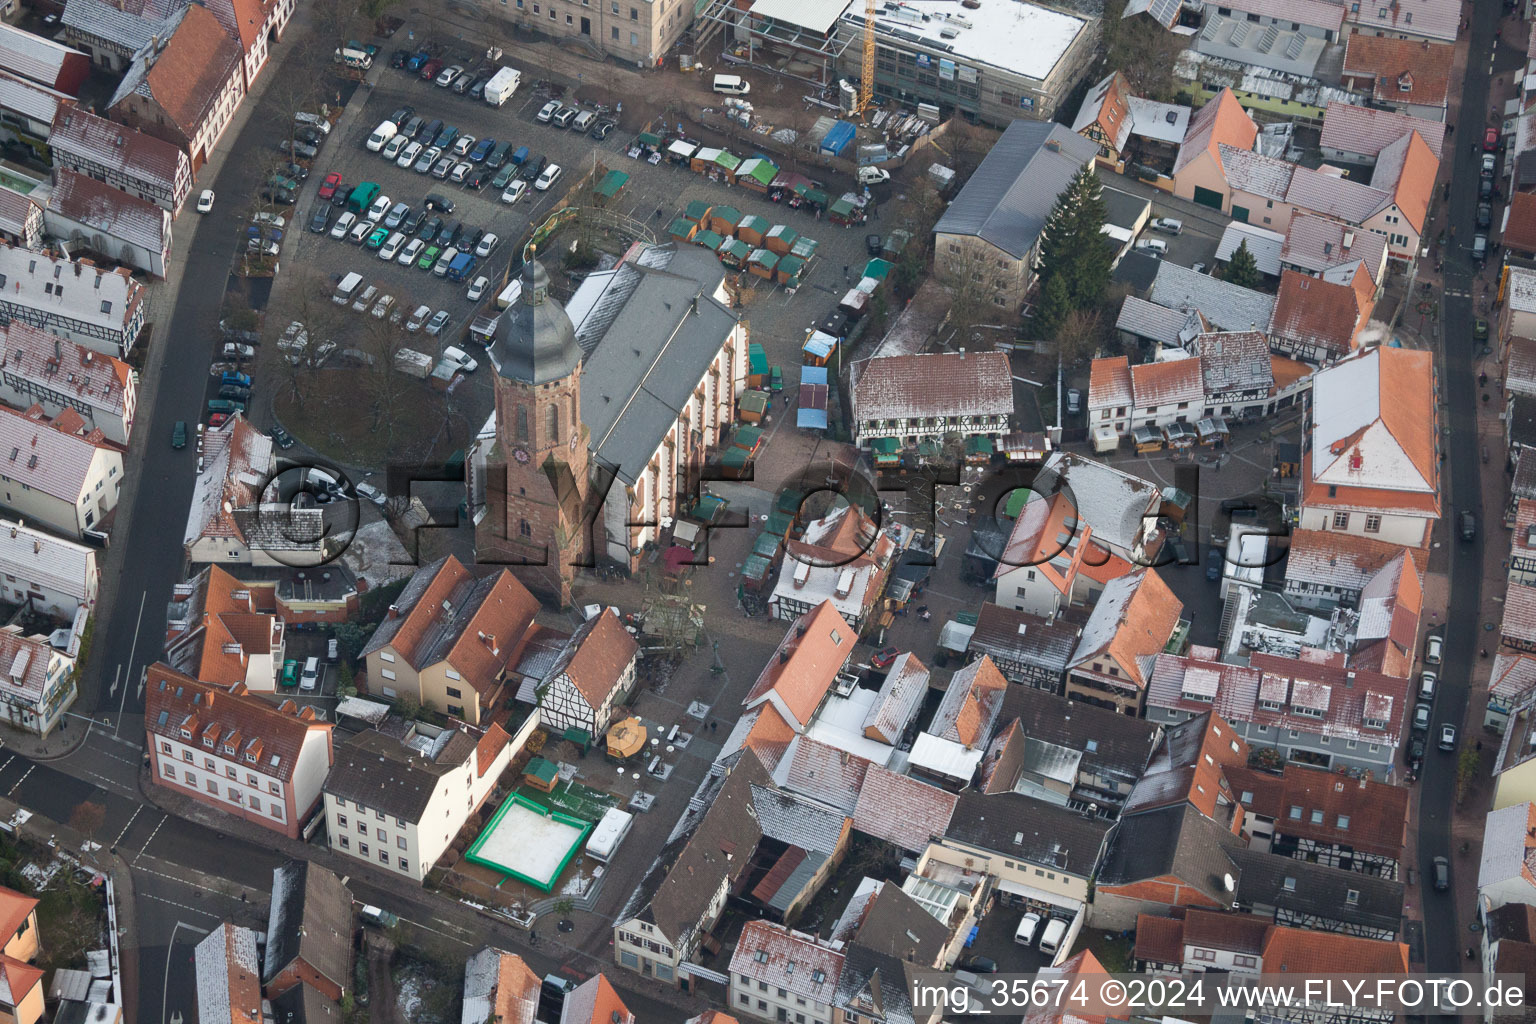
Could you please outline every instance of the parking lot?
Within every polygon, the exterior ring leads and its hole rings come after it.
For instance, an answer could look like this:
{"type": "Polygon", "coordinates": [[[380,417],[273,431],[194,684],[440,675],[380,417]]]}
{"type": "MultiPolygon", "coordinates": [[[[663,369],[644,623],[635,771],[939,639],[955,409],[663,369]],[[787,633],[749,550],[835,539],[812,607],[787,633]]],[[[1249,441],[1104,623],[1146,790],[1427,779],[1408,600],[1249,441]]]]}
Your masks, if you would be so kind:
{"type": "MultiPolygon", "coordinates": [[[[728,203],[745,212],[758,214],[815,238],[821,245],[797,295],[751,277],[755,291],[746,300],[755,340],[766,345],[771,362],[797,366],[805,329],[829,312],[846,289],[844,267],[856,274],[868,258],[864,248],[864,232],[887,230],[877,220],[866,229],[838,227],[744,189],[710,181],[688,170],[665,163],[654,165],[626,156],[633,134],[616,130],[604,141],[537,122],[536,114],[548,97],[526,81],[500,109],[425,81],[403,70],[383,68],[374,73],[375,87],[358,91],[351,103],[364,105],[345,133],[336,133],[324,144],[296,209],[296,218],[306,226],[325,173],[338,171],[348,185],[374,180],[392,200],[418,205],[429,192],[441,193],[456,204],[453,216],[469,226],[486,228],[501,238],[500,248],[473,272],[500,280],[528,232],[595,163],[630,174],[630,183],[607,207],[610,212],[632,218],[638,228],[661,234],[683,206],[694,199],[728,203]],[[409,105],[419,117],[441,120],[478,139],[490,138],[525,147],[564,168],[562,179],[550,192],[529,191],[517,204],[506,205],[489,185],[480,191],[401,168],[364,149],[367,136],[396,109],[409,105]]],[[[448,310],[454,316],[454,338],[474,315],[463,285],[378,259],[377,253],[304,230],[293,252],[305,264],[337,277],[354,270],[398,297],[448,310]]],[[[828,184],[839,195],[850,182],[828,184]]]]}

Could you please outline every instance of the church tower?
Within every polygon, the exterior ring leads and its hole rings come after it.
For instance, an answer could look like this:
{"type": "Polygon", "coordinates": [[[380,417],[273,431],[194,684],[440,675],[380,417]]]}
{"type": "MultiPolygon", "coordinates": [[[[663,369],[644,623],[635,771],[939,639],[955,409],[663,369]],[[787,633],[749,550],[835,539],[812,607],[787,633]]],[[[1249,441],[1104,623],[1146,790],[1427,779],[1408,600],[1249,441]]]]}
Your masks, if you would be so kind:
{"type": "Polygon", "coordinates": [[[483,562],[505,563],[523,583],[544,600],[568,606],[578,561],[586,561],[590,539],[582,523],[590,492],[588,434],[581,417],[580,392],[582,355],[571,320],[561,304],[549,295],[550,279],[542,264],[531,258],[523,268],[520,299],[503,316],[489,354],[495,369],[496,439],[486,461],[486,513],[476,530],[477,557],[483,562]]]}

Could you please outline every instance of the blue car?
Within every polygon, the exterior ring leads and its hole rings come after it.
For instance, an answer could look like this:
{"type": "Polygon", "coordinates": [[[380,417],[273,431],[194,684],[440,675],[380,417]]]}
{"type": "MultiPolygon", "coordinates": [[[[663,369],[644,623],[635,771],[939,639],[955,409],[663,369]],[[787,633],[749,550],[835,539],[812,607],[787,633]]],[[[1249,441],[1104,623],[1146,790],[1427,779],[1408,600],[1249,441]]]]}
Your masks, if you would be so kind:
{"type": "Polygon", "coordinates": [[[405,65],[405,69],[411,72],[418,72],[423,64],[430,60],[430,54],[426,51],[419,51],[408,59],[405,65]]]}
{"type": "Polygon", "coordinates": [[[492,138],[484,138],[479,141],[471,152],[468,158],[472,163],[478,164],[485,160],[491,151],[496,145],[496,141],[492,138]]]}

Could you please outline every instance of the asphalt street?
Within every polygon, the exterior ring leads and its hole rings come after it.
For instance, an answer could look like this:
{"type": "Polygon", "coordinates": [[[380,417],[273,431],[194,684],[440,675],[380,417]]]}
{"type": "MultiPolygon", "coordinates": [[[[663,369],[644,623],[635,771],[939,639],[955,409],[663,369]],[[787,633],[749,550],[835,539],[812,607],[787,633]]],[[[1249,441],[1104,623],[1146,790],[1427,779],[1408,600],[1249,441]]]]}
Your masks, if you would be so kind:
{"type": "MultiPolygon", "coordinates": [[[[1450,486],[1445,500],[1443,536],[1454,537],[1453,517],[1458,511],[1474,512],[1483,528],[1473,542],[1445,541],[1453,545],[1444,664],[1430,735],[1433,740],[1443,723],[1462,727],[1467,708],[1470,671],[1483,639],[1479,619],[1483,543],[1489,519],[1481,509],[1473,338],[1475,269],[1465,245],[1453,245],[1445,251],[1443,266],[1444,289],[1443,388],[1446,405],[1442,437],[1447,455],[1442,465],[1450,486]]],[[[1430,884],[1434,857],[1448,857],[1453,875],[1460,870],[1475,870],[1474,864],[1453,854],[1450,832],[1456,777],[1454,756],[1438,752],[1431,741],[1421,777],[1418,847],[1427,970],[1435,973],[1463,968],[1462,951],[1470,940],[1464,924],[1473,920],[1474,908],[1456,906],[1454,876],[1448,892],[1436,892],[1430,884]]],[[[1450,221],[1463,244],[1473,237],[1477,191],[1469,185],[1479,179],[1481,154],[1471,144],[1480,138],[1489,95],[1490,59],[1501,12],[1500,0],[1473,0],[1469,56],[1463,84],[1459,134],[1448,137],[1453,160],[1450,221]]],[[[1518,66],[1521,57],[1508,47],[1500,47],[1500,65],[1518,66]]]]}

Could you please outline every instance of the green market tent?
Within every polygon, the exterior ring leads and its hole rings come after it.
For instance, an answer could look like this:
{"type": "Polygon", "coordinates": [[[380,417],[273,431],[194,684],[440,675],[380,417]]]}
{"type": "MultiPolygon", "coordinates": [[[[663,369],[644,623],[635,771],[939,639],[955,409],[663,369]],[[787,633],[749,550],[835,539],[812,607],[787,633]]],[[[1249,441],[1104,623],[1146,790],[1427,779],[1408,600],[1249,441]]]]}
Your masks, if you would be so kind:
{"type": "Polygon", "coordinates": [[[739,427],[733,436],[732,442],[735,447],[752,452],[758,448],[763,439],[764,432],[762,428],[755,426],[748,425],[739,427]]]}
{"type": "Polygon", "coordinates": [[[742,414],[753,413],[760,416],[767,412],[770,404],[770,396],[765,392],[754,389],[749,389],[742,394],[739,400],[739,406],[742,414]]]}
{"type": "Polygon", "coordinates": [[[759,583],[766,579],[771,572],[772,566],[770,560],[760,555],[753,554],[746,558],[740,571],[742,577],[755,583],[759,583]]]}
{"type": "Polygon", "coordinates": [[[697,223],[685,217],[677,217],[668,228],[668,234],[677,241],[689,241],[697,227],[697,223]]]}
{"type": "Polygon", "coordinates": [[[752,252],[747,261],[750,266],[762,268],[766,272],[771,274],[778,264],[779,256],[775,253],[766,249],[759,249],[752,252]]]}
{"type": "Polygon", "coordinates": [[[846,199],[841,198],[833,203],[829,209],[829,215],[835,218],[848,219],[852,217],[854,208],[853,203],[846,199]]]}
{"type": "Polygon", "coordinates": [[[1016,519],[1033,494],[1028,488],[1016,488],[1009,492],[1009,497],[1005,507],[1004,514],[1007,518],[1016,519]]]}
{"type": "Polygon", "coordinates": [[[792,520],[799,514],[800,507],[805,498],[805,493],[791,488],[781,492],[776,503],[776,511],[782,512],[792,520]]]}
{"type": "Polygon", "coordinates": [[[628,182],[631,176],[626,173],[615,169],[608,171],[598,184],[596,190],[597,195],[605,199],[612,199],[628,182]]]}
{"type": "Polygon", "coordinates": [[[769,514],[764,527],[765,532],[783,538],[788,532],[792,523],[791,515],[778,509],[769,514]]]}
{"type": "Polygon", "coordinates": [[[812,188],[802,193],[802,197],[805,201],[815,205],[825,207],[829,198],[826,192],[822,190],[812,188]]]}
{"type": "Polygon", "coordinates": [[[966,455],[983,455],[990,456],[995,449],[991,439],[983,435],[973,435],[966,440],[966,455]]]}
{"type": "Polygon", "coordinates": [[[738,470],[745,468],[751,456],[749,452],[740,448],[732,447],[726,449],[720,456],[721,467],[738,470]]]}
{"type": "Polygon", "coordinates": [[[889,262],[879,258],[868,260],[862,276],[884,281],[893,267],[889,262]]]}
{"type": "Polygon", "coordinates": [[[697,233],[693,238],[693,242],[712,251],[717,251],[724,240],[722,236],[715,232],[708,230],[704,230],[697,233]]]}
{"type": "Polygon", "coordinates": [[[760,343],[750,343],[749,348],[749,375],[763,375],[769,373],[769,366],[764,348],[760,343]]]}
{"type": "Polygon", "coordinates": [[[752,553],[771,560],[776,557],[783,538],[766,532],[758,535],[753,545],[752,553]]]}
{"type": "Polygon", "coordinates": [[[737,179],[749,178],[758,183],[765,189],[769,186],[778,173],[778,168],[769,161],[761,158],[754,157],[743,162],[738,169],[737,179]]]}
{"type": "Polygon", "coordinates": [[[887,465],[895,463],[899,460],[899,444],[896,438],[892,437],[872,439],[871,448],[877,465],[887,465]]]}
{"type": "Polygon", "coordinates": [[[747,262],[752,252],[751,245],[740,239],[724,239],[717,250],[717,255],[724,261],[734,266],[742,266],[747,262]]]}
{"type": "Polygon", "coordinates": [[[729,172],[734,172],[741,163],[741,159],[725,150],[721,150],[716,156],[713,161],[716,165],[729,172]]]}
{"type": "Polygon", "coordinates": [[[648,132],[644,132],[639,134],[636,140],[637,145],[650,147],[654,149],[659,149],[662,143],[661,136],[648,132]]]}
{"type": "Polygon", "coordinates": [[[780,259],[777,270],[781,282],[788,283],[798,278],[805,268],[805,260],[799,256],[787,255],[780,259]]]}
{"type": "Polygon", "coordinates": [[[814,256],[820,243],[808,237],[802,236],[790,247],[790,255],[801,259],[808,260],[814,256]]]}
{"type": "Polygon", "coordinates": [[[688,203],[682,217],[699,224],[704,221],[708,215],[712,204],[702,200],[693,200],[688,203]]]}

